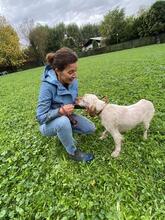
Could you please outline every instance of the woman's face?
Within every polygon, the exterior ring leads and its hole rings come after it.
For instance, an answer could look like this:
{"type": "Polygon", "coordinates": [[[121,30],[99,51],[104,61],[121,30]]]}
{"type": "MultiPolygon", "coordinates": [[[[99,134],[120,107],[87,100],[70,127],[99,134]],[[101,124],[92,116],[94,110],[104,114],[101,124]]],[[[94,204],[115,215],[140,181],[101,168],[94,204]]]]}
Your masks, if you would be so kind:
{"type": "Polygon", "coordinates": [[[62,71],[60,71],[57,69],[55,70],[57,74],[58,78],[59,81],[63,84],[71,84],[76,77],[77,77],[77,63],[72,63],[74,64],[68,64],[66,68],[62,71]]]}

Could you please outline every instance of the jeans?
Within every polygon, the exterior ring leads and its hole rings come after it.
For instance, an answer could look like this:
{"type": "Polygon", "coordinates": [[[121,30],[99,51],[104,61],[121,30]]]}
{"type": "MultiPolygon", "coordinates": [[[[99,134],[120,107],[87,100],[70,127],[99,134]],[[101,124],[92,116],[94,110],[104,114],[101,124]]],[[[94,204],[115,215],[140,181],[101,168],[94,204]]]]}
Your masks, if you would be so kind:
{"type": "Polygon", "coordinates": [[[70,122],[69,118],[66,116],[62,116],[57,118],[53,120],[48,123],[44,124],[40,126],[40,132],[45,136],[55,136],[57,135],[62,144],[65,148],[68,153],[73,155],[76,149],[74,137],[73,139],[73,132],[84,134],[90,134],[94,132],[96,128],[95,129],[95,125],[89,120],[85,117],[79,115],[73,114],[72,113],[73,118],[78,122],[76,126],[74,128],[70,122]]]}

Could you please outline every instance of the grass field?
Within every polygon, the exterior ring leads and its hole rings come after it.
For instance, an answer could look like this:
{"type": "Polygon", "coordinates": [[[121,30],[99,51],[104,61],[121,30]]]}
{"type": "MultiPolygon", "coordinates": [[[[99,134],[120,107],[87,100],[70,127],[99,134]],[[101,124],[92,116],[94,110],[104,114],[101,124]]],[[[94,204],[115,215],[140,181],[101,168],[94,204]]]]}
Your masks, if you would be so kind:
{"type": "MultiPolygon", "coordinates": [[[[114,144],[111,136],[101,142],[98,138],[103,129],[98,118],[91,118],[97,127],[95,134],[87,136],[79,135],[74,136],[82,150],[93,152],[96,160],[89,164],[79,163],[69,160],[65,151],[57,138],[41,137],[35,117],[42,67],[0,77],[0,193],[0,219],[8,219],[71,220],[136,220],[165,219],[165,44],[161,44],[88,57],[79,60],[79,95],[86,93],[94,93],[99,96],[108,96],[110,102],[119,104],[128,105],[136,102],[142,98],[150,99],[154,104],[156,112],[150,128],[148,140],[144,142],[142,137],[143,131],[142,125],[125,134],[125,140],[120,157],[116,159],[111,158],[111,154],[114,144]]],[[[78,113],[84,114],[83,111],[78,110],[78,113]]]]}

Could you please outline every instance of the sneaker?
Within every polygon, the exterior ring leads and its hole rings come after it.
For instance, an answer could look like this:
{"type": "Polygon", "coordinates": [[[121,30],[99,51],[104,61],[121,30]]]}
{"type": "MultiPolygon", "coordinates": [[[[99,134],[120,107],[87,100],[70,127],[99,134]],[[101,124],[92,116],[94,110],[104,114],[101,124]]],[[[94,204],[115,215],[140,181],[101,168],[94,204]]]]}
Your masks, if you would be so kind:
{"type": "Polygon", "coordinates": [[[85,153],[78,149],[76,149],[76,152],[75,150],[74,155],[69,154],[69,158],[77,161],[89,162],[94,159],[94,158],[93,154],[89,153],[85,153]]]}

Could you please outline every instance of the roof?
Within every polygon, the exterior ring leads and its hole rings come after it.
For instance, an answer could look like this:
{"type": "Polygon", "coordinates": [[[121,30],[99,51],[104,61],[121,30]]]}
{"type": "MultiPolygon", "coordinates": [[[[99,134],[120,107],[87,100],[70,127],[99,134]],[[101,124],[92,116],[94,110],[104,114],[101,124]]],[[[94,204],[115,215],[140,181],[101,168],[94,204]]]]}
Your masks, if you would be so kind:
{"type": "Polygon", "coordinates": [[[104,39],[101,37],[94,37],[92,38],[91,38],[82,46],[86,47],[90,45],[90,43],[91,45],[93,40],[94,40],[98,42],[99,42],[104,39]]]}
{"type": "Polygon", "coordinates": [[[100,41],[104,38],[101,37],[94,37],[89,39],[95,40],[98,41],[96,40],[100,41]]]}

